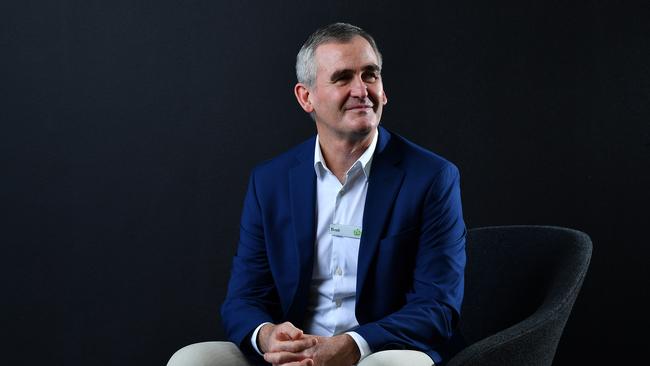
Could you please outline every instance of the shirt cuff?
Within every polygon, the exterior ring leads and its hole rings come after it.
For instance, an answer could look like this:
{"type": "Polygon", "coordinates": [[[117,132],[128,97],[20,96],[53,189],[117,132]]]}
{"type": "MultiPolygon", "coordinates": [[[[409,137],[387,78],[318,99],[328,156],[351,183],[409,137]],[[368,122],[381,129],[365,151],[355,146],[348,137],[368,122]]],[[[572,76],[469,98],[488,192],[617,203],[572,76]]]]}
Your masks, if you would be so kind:
{"type": "Polygon", "coordinates": [[[372,353],[370,349],[370,347],[366,340],[359,334],[353,331],[345,332],[354,340],[358,347],[360,352],[360,358],[358,362],[357,363],[359,362],[372,353]]]}
{"type": "Polygon", "coordinates": [[[251,342],[254,349],[260,356],[263,356],[263,354],[259,349],[257,343],[257,336],[261,327],[265,325],[266,324],[270,324],[270,322],[265,322],[261,324],[256,328],[251,337],[251,342]]]}

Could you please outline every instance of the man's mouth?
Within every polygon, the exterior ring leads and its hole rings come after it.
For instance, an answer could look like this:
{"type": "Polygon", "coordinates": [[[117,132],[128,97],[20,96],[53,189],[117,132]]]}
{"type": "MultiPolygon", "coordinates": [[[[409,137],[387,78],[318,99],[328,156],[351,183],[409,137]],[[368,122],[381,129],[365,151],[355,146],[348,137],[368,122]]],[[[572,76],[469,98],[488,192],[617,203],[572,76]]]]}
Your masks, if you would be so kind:
{"type": "Polygon", "coordinates": [[[357,110],[368,109],[374,107],[371,105],[356,105],[352,106],[349,106],[344,109],[348,110],[357,110]]]}

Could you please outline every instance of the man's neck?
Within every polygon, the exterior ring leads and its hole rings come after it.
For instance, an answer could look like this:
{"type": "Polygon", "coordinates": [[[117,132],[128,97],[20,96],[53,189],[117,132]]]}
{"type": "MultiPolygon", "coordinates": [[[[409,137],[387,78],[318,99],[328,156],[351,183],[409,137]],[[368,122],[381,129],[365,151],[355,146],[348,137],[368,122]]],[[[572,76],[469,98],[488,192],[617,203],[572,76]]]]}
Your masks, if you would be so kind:
{"type": "Polygon", "coordinates": [[[327,166],[330,170],[338,179],[341,183],[345,183],[345,174],[350,168],[363,154],[371,144],[376,133],[378,133],[376,128],[366,135],[358,138],[338,138],[330,136],[326,133],[322,134],[319,131],[319,140],[321,152],[327,166]]]}

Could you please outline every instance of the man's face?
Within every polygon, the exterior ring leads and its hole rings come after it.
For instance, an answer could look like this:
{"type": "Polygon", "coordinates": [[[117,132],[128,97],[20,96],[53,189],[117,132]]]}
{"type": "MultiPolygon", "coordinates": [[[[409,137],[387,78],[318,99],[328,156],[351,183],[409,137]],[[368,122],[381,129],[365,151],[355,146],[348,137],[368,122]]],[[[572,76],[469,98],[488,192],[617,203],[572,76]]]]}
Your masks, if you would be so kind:
{"type": "Polygon", "coordinates": [[[365,136],[378,126],[384,105],[387,101],[383,88],[377,57],[369,43],[362,37],[358,36],[346,43],[328,43],[320,45],[315,51],[314,58],[317,68],[315,84],[309,88],[307,108],[303,107],[308,113],[313,111],[319,134],[328,134],[333,137],[344,138],[357,138],[365,136]]]}

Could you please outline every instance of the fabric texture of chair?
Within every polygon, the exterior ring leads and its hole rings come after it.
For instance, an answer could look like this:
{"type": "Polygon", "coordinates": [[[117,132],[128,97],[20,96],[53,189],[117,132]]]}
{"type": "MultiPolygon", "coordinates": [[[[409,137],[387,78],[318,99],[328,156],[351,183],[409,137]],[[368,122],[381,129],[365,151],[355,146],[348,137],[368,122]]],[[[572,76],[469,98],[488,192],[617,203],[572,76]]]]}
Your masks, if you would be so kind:
{"type": "Polygon", "coordinates": [[[447,366],[507,366],[511,365],[546,366],[551,365],[561,336],[588,269],[592,251],[592,242],[588,235],[582,232],[566,228],[545,226],[501,226],[471,229],[468,234],[467,247],[466,287],[460,324],[461,331],[468,346],[448,361],[447,366]]]}

